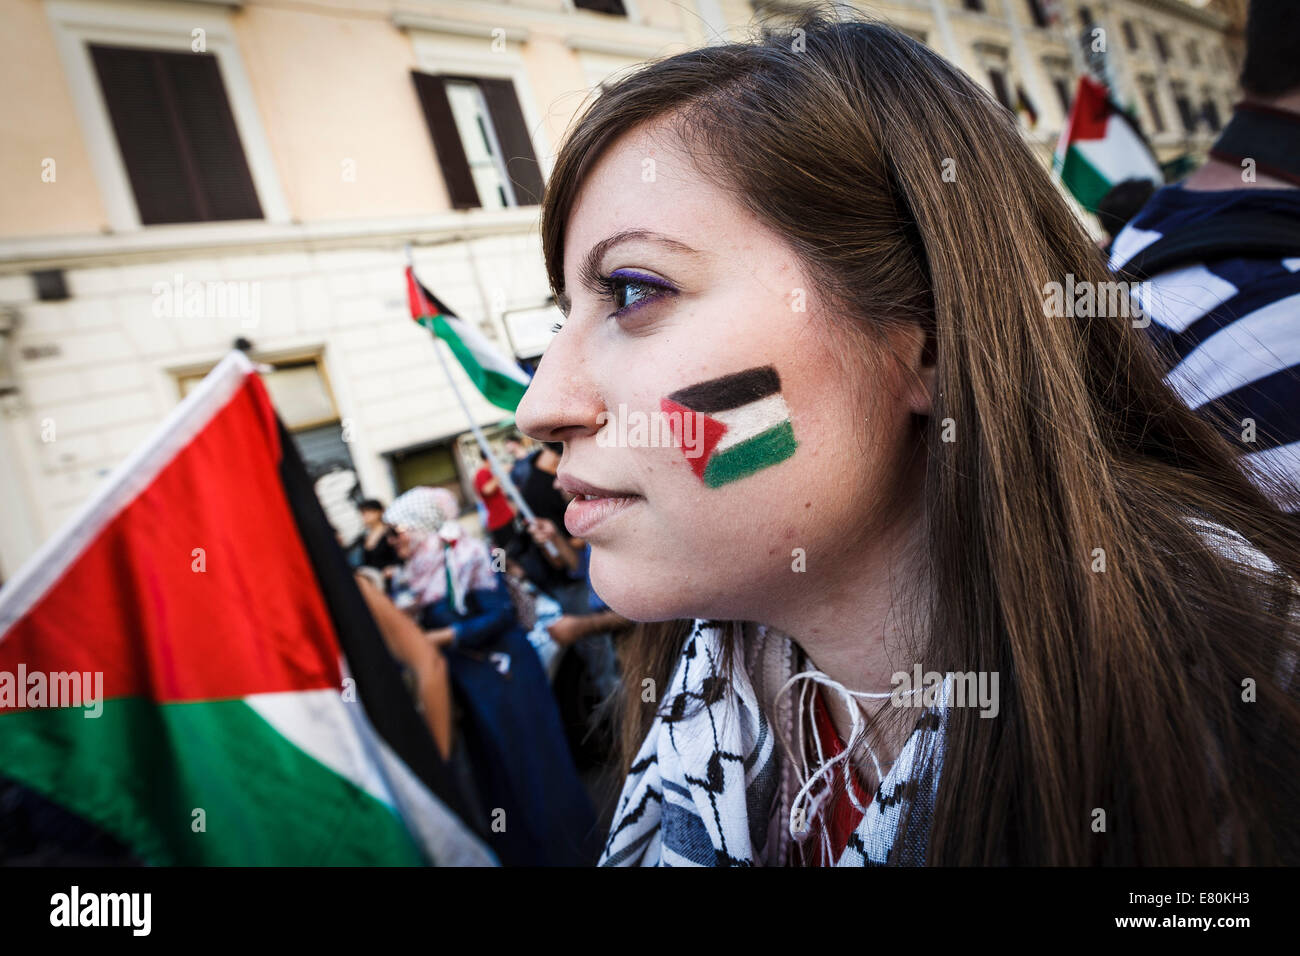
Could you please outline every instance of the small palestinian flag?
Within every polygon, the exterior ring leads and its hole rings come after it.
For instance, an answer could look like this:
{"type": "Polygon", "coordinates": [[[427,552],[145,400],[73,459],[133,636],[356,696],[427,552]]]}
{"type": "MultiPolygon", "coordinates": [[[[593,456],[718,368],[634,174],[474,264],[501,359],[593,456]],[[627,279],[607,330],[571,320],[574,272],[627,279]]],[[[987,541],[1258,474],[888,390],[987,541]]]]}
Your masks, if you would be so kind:
{"type": "Polygon", "coordinates": [[[1080,78],[1073,107],[1055,153],[1053,168],[1071,194],[1090,212],[1095,212],[1100,201],[1112,187],[1127,179],[1148,179],[1159,185],[1163,185],[1163,176],[1156,160],[1131,119],[1112,102],[1105,86],[1086,75],[1080,78]]]}
{"type": "Polygon", "coordinates": [[[418,281],[409,265],[406,270],[410,311],[413,319],[447,344],[468,376],[485,399],[493,405],[513,413],[517,408],[530,382],[529,378],[519,365],[503,354],[472,324],[461,319],[418,281]]]}
{"type": "Polygon", "coordinates": [[[464,822],[466,801],[418,715],[322,511],[297,452],[248,358],[233,351],[184,400],[146,443],[114,472],[79,513],[0,592],[0,807],[0,862],[143,863],[153,865],[493,865],[495,856],[464,822]],[[79,697],[4,693],[14,676],[81,690],[79,697]]]}
{"type": "Polygon", "coordinates": [[[792,456],[797,445],[793,432],[788,408],[781,395],[778,374],[772,366],[764,366],[726,376],[682,389],[661,400],[661,410],[666,413],[696,474],[709,487],[719,487],[781,462],[792,456]],[[701,428],[688,420],[698,412],[701,428]]]}

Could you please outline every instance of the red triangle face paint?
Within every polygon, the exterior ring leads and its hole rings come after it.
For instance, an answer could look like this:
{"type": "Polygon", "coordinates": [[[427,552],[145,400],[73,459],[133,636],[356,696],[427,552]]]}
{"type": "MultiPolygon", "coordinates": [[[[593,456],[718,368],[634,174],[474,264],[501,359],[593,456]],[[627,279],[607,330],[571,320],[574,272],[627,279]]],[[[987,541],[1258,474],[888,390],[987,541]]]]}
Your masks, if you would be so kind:
{"type": "Polygon", "coordinates": [[[705,414],[686,407],[668,398],[662,398],[661,410],[666,415],[681,448],[697,477],[703,480],[705,469],[714,450],[727,430],[727,426],[720,421],[705,414]]]}

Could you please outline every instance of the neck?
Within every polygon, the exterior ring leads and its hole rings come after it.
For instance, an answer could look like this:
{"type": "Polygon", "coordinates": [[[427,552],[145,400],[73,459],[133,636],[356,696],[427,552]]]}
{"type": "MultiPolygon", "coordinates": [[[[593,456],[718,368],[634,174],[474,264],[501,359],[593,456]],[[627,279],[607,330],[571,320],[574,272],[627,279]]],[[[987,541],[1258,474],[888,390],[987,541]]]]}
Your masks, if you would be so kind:
{"type": "MultiPolygon", "coordinates": [[[[1236,155],[1219,157],[1212,154],[1208,161],[1182,181],[1182,188],[1193,191],[1217,191],[1241,189],[1296,189],[1298,184],[1293,180],[1270,174],[1266,163],[1260,163],[1253,176],[1245,179],[1240,159],[1236,155]]],[[[1271,111],[1274,123],[1281,122],[1295,125],[1300,129],[1300,90],[1275,97],[1246,96],[1240,105],[1248,109],[1271,111]]],[[[1223,143],[1221,137],[1214,151],[1223,143]]]]}
{"type": "MultiPolygon", "coordinates": [[[[893,691],[892,674],[913,669],[916,642],[923,641],[928,630],[923,522],[919,510],[882,531],[873,531],[868,540],[820,562],[827,566],[792,589],[798,593],[784,595],[779,611],[766,622],[796,640],[815,666],[850,691],[886,693],[893,691]]],[[[852,726],[851,712],[837,693],[823,695],[840,738],[848,740],[852,726]]],[[[873,741],[877,756],[886,767],[896,755],[900,742],[873,741]]],[[[859,706],[866,715],[889,706],[889,699],[859,699],[859,706]]]]}

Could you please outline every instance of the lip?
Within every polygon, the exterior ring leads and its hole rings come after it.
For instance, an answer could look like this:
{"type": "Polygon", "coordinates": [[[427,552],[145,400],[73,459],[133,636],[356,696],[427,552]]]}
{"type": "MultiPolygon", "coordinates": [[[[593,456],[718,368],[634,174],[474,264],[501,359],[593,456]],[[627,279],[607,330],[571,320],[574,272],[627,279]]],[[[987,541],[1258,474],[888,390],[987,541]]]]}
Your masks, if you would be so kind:
{"type": "Polygon", "coordinates": [[[600,486],[580,479],[567,472],[561,471],[557,473],[556,485],[563,491],[576,496],[591,495],[604,498],[633,497],[640,497],[637,493],[626,489],[616,489],[600,486]]]}
{"type": "Polygon", "coordinates": [[[575,496],[566,509],[564,518],[566,529],[575,537],[586,537],[601,524],[643,501],[643,496],[630,491],[605,488],[576,478],[567,474],[558,474],[557,486],[575,496]]]}

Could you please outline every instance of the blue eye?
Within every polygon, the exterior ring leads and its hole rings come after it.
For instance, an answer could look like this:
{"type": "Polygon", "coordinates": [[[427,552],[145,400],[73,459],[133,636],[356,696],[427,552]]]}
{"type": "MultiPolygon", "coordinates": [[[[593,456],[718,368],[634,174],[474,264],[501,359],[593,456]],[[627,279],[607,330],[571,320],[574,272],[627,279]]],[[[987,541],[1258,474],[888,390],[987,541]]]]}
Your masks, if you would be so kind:
{"type": "Polygon", "coordinates": [[[605,296],[619,308],[610,317],[621,317],[648,303],[668,295],[675,294],[677,290],[666,283],[652,280],[648,277],[628,272],[615,272],[608,276],[599,276],[598,283],[605,296]]]}
{"type": "MultiPolygon", "coordinates": [[[[627,270],[618,270],[608,275],[593,273],[583,275],[583,284],[591,293],[611,302],[618,308],[606,318],[621,318],[633,312],[642,306],[667,296],[675,296],[680,291],[668,281],[627,270]]],[[[564,323],[560,321],[551,325],[551,332],[558,335],[564,323]]]]}

